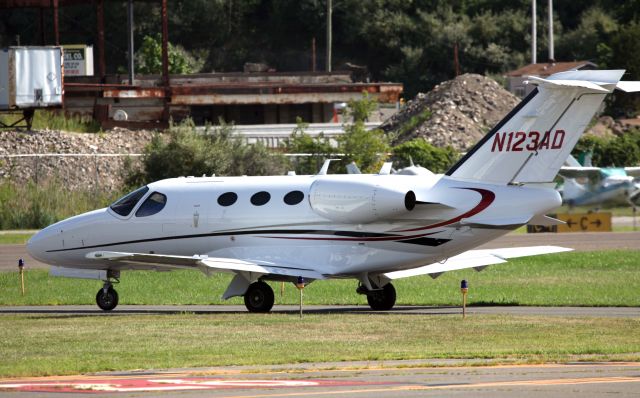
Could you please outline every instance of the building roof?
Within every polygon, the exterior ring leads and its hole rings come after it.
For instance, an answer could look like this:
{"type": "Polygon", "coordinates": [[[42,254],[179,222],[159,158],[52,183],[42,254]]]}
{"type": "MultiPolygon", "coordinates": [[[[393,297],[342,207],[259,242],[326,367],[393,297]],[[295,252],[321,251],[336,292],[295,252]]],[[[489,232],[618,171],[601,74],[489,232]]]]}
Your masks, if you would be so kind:
{"type": "Polygon", "coordinates": [[[530,64],[515,70],[508,72],[506,76],[513,77],[528,76],[532,75],[541,77],[545,77],[555,73],[573,70],[595,69],[598,66],[594,63],[589,61],[574,61],[572,62],[554,62],[530,64]]]}

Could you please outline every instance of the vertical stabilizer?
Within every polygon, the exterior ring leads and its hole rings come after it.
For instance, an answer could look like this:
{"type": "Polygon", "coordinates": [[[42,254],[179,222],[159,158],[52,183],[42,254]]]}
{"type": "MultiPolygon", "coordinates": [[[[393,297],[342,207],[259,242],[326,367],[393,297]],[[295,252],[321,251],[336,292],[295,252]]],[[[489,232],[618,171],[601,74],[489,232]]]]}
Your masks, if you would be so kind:
{"type": "Polygon", "coordinates": [[[613,91],[623,74],[624,70],[609,70],[572,71],[555,74],[545,79],[531,77],[532,82],[539,86],[528,96],[456,164],[445,174],[453,178],[502,184],[548,182],[552,181],[582,134],[607,94],[613,91]]]}

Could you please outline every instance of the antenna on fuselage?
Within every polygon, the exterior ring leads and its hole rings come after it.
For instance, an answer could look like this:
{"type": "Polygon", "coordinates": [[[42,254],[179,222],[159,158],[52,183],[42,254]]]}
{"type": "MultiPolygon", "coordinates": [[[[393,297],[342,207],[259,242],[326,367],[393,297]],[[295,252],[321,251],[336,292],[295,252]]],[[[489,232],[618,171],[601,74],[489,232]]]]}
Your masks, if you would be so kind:
{"type": "Polygon", "coordinates": [[[331,161],[338,160],[342,160],[340,159],[326,159],[323,164],[323,165],[317,175],[327,175],[327,174],[331,161]]]}

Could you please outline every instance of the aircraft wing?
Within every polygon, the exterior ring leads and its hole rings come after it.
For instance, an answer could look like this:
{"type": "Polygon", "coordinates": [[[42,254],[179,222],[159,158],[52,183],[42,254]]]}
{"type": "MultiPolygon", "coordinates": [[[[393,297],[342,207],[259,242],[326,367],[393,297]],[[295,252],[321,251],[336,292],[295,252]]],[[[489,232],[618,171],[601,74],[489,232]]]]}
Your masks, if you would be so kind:
{"type": "Polygon", "coordinates": [[[208,275],[213,272],[247,272],[268,275],[277,275],[297,277],[301,276],[308,279],[326,279],[323,275],[311,269],[279,266],[274,264],[259,264],[255,262],[238,259],[209,257],[205,255],[183,256],[157,254],[135,253],[103,251],[87,253],[86,258],[93,260],[106,260],[114,263],[114,269],[125,269],[129,268],[155,270],[188,269],[197,269],[208,275]]]}
{"type": "Polygon", "coordinates": [[[555,246],[533,246],[531,247],[523,247],[492,249],[471,250],[452,257],[441,263],[435,263],[412,269],[387,273],[385,276],[392,280],[395,279],[427,274],[435,278],[444,272],[470,268],[474,268],[479,271],[489,265],[505,263],[507,259],[521,257],[570,251],[574,249],[555,246]]]}
{"type": "Polygon", "coordinates": [[[624,169],[627,175],[631,176],[635,178],[640,178],[640,167],[625,167],[624,169]]]}
{"type": "Polygon", "coordinates": [[[559,170],[558,174],[563,177],[568,178],[578,178],[582,177],[595,178],[599,177],[601,168],[597,167],[572,167],[564,166],[559,170]]]}

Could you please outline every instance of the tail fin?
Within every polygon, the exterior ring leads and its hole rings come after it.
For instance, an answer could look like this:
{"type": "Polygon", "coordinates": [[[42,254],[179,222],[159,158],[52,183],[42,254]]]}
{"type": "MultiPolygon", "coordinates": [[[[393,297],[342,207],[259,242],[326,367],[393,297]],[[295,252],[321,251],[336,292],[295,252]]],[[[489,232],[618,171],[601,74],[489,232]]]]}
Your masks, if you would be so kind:
{"type": "Polygon", "coordinates": [[[453,178],[502,184],[547,182],[551,182],[575,145],[607,94],[613,91],[623,74],[624,70],[589,70],[557,73],[545,79],[534,77],[529,78],[539,86],[515,108],[455,165],[445,174],[453,178]]]}

